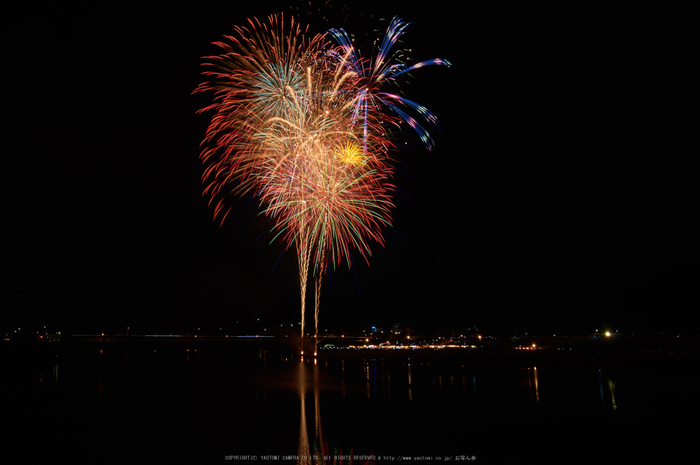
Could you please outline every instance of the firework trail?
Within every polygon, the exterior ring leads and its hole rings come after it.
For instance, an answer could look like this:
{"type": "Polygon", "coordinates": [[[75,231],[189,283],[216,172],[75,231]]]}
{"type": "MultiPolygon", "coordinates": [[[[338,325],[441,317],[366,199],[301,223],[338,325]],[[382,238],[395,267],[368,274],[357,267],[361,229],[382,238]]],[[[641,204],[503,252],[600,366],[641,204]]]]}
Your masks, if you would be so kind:
{"type": "Polygon", "coordinates": [[[427,149],[431,149],[434,143],[428,131],[403,108],[416,111],[433,127],[438,128],[438,118],[424,106],[396,94],[387,92],[381,89],[388,84],[396,82],[399,76],[429,65],[444,65],[450,67],[451,63],[446,60],[437,58],[421,62],[408,66],[404,63],[394,62],[391,57],[391,50],[410,24],[395,16],[390,23],[375,57],[367,61],[362,59],[347,33],[342,29],[330,29],[329,34],[340,44],[340,52],[347,62],[349,68],[355,72],[359,81],[355,112],[356,117],[361,117],[363,121],[363,129],[367,134],[367,125],[372,114],[381,114],[384,108],[388,109],[409,125],[416,132],[427,149]]]}
{"type": "Polygon", "coordinates": [[[228,212],[225,208],[227,194],[256,195],[262,213],[272,220],[273,241],[278,238],[296,250],[300,276],[302,345],[304,336],[306,291],[309,269],[315,277],[315,339],[317,343],[321,280],[330,262],[335,267],[345,260],[350,267],[352,251],[358,251],[368,262],[371,255],[370,242],[384,243],[382,229],[391,226],[392,201],[391,128],[400,128],[402,120],[415,130],[428,149],[433,144],[429,134],[405,109],[415,110],[434,126],[438,121],[425,107],[380,89],[403,74],[429,64],[450,64],[437,59],[410,66],[392,63],[388,53],[408,25],[396,17],[391,23],[376,57],[368,62],[361,58],[344,30],[328,31],[339,45],[332,45],[323,34],[307,38],[307,31],[292,20],[288,28],[282,16],[271,16],[266,23],[249,19],[249,27],[235,27],[235,34],[216,44],[223,51],[218,55],[205,58],[207,80],[194,91],[214,91],[214,102],[199,112],[214,112],[205,136],[201,158],[206,168],[203,175],[204,195],[209,197],[215,216],[224,220],[228,212]]]}

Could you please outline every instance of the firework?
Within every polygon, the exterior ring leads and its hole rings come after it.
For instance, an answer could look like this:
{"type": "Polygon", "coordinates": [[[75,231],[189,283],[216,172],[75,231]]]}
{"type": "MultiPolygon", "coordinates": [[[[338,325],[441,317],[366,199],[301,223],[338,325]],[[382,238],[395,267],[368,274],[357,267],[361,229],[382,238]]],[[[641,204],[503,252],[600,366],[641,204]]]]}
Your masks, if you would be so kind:
{"type": "Polygon", "coordinates": [[[204,140],[201,158],[206,167],[203,176],[204,194],[210,197],[216,217],[226,218],[226,194],[253,194],[258,199],[262,213],[272,221],[273,241],[279,238],[297,252],[300,278],[302,342],[304,337],[306,292],[309,269],[315,277],[315,318],[317,339],[321,280],[330,262],[334,267],[345,261],[350,265],[352,251],[358,251],[368,262],[371,255],[370,242],[384,243],[382,229],[391,226],[392,201],[391,128],[400,127],[402,120],[414,129],[429,149],[433,143],[428,133],[405,109],[415,110],[431,124],[437,124],[436,118],[424,107],[397,95],[382,91],[382,87],[402,74],[429,64],[449,64],[443,60],[433,60],[408,67],[401,64],[391,64],[389,50],[408,25],[397,18],[392,21],[376,58],[367,62],[360,57],[343,30],[330,30],[339,45],[332,45],[323,34],[307,39],[306,30],[293,21],[287,27],[282,16],[271,16],[266,23],[250,19],[249,26],[235,29],[236,34],[216,43],[222,50],[222,54],[204,58],[209,69],[203,74],[211,79],[198,87],[195,91],[214,91],[214,103],[201,110],[214,112],[204,140]]]}
{"type": "Polygon", "coordinates": [[[353,70],[359,82],[356,100],[355,116],[362,119],[363,129],[367,132],[367,125],[373,114],[381,115],[384,109],[388,109],[409,125],[418,135],[429,151],[433,145],[433,140],[428,131],[413,117],[408,113],[406,109],[418,112],[433,128],[438,126],[438,118],[424,106],[396,94],[381,90],[388,84],[396,82],[399,76],[430,65],[438,65],[451,66],[449,61],[437,58],[409,65],[391,59],[392,48],[410,25],[398,17],[394,17],[390,23],[375,57],[369,61],[363,60],[347,33],[342,29],[332,29],[328,32],[338,43],[340,47],[339,53],[349,68],[353,70]]]}

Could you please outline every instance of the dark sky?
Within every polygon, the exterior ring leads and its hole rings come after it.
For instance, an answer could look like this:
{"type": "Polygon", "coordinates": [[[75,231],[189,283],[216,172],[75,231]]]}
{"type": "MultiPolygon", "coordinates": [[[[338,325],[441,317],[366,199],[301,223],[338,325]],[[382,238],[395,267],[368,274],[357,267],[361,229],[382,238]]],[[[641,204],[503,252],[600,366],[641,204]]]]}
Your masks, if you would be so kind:
{"type": "MultiPolygon", "coordinates": [[[[398,14],[413,24],[404,38],[416,61],[438,57],[450,60],[455,68],[428,67],[413,74],[404,94],[430,108],[443,123],[432,154],[412,143],[399,155],[406,168],[398,175],[394,230],[386,231],[387,248],[375,247],[370,268],[360,258],[352,271],[344,267],[325,278],[321,317],[328,326],[343,327],[393,324],[459,327],[557,319],[563,324],[605,317],[616,296],[677,268],[697,270],[699,227],[694,143],[689,146],[691,61],[679,11],[624,11],[565,8],[540,10],[466,6],[440,0],[409,7],[406,2],[354,2],[347,10],[347,24],[326,24],[364,35],[386,26],[384,19],[398,14]]],[[[135,6],[82,1],[65,6],[35,4],[13,14],[15,27],[5,45],[7,113],[10,117],[6,209],[9,302],[0,324],[47,324],[84,331],[131,326],[145,331],[227,326],[243,320],[290,324],[299,322],[299,294],[295,255],[271,244],[252,199],[232,199],[233,213],[220,229],[201,195],[199,148],[207,120],[194,112],[208,102],[208,96],[190,94],[200,81],[201,56],[217,52],[210,44],[252,16],[262,17],[291,7],[224,1],[214,3],[148,2],[135,6]]]]}

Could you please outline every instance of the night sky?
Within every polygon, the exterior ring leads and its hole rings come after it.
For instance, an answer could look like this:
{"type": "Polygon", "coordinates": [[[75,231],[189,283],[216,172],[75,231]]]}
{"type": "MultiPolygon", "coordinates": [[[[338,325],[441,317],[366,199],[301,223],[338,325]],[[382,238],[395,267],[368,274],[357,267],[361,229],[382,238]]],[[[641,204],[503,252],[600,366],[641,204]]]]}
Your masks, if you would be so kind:
{"type": "MultiPolygon", "coordinates": [[[[634,331],[642,319],[648,325],[667,322],[652,315],[668,315],[675,328],[697,323],[700,220],[697,206],[696,143],[690,141],[691,48],[681,25],[683,12],[482,7],[439,0],[411,6],[406,2],[352,2],[345,24],[323,24],[361,35],[384,29],[393,14],[413,23],[403,40],[417,61],[438,57],[452,61],[454,68],[428,67],[413,73],[403,92],[432,110],[443,124],[431,154],[409,136],[402,151],[393,230],[386,231],[387,248],[375,247],[369,268],[359,255],[352,271],[344,266],[325,278],[321,307],[322,326],[347,329],[393,325],[458,329],[475,325],[495,330],[584,330],[603,323],[634,331]]],[[[217,52],[212,43],[248,18],[292,9],[265,2],[211,2],[146,2],[148,6],[81,2],[67,6],[35,4],[14,13],[12,33],[5,42],[6,137],[5,255],[7,299],[0,326],[47,324],[65,331],[118,331],[128,326],[142,332],[226,328],[260,319],[266,326],[299,322],[299,293],[295,254],[270,240],[254,199],[232,198],[233,212],[220,228],[201,194],[199,148],[208,117],[194,114],[211,96],[191,93],[200,82],[201,56],[217,52]]]]}

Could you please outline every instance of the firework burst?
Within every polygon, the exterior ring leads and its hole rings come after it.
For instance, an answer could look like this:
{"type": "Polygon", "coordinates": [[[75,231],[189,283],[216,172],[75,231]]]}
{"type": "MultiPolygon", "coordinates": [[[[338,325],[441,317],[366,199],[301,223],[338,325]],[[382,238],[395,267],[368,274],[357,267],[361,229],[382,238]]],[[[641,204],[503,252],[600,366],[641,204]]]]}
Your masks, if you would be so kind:
{"type": "Polygon", "coordinates": [[[194,91],[213,91],[215,102],[199,111],[214,112],[202,145],[204,195],[209,197],[216,217],[226,218],[226,197],[230,194],[253,194],[257,199],[262,213],[272,221],[273,241],[279,238],[297,252],[301,287],[302,341],[304,336],[306,290],[309,271],[316,277],[315,314],[317,337],[321,279],[330,262],[334,267],[345,261],[350,265],[352,252],[357,250],[368,262],[371,255],[370,243],[384,244],[382,229],[391,226],[392,201],[391,130],[404,122],[414,129],[429,149],[433,145],[429,133],[406,110],[415,110],[431,124],[437,124],[436,118],[424,107],[402,97],[381,90],[383,86],[405,73],[429,64],[449,64],[443,60],[433,60],[410,66],[390,63],[389,51],[408,25],[397,18],[392,21],[376,57],[368,62],[362,59],[343,30],[328,31],[338,44],[333,45],[324,34],[307,38],[307,30],[292,20],[288,26],[282,16],[271,16],[266,23],[249,19],[249,26],[235,28],[235,34],[215,43],[223,51],[218,55],[205,57],[207,80],[194,91]]]}

